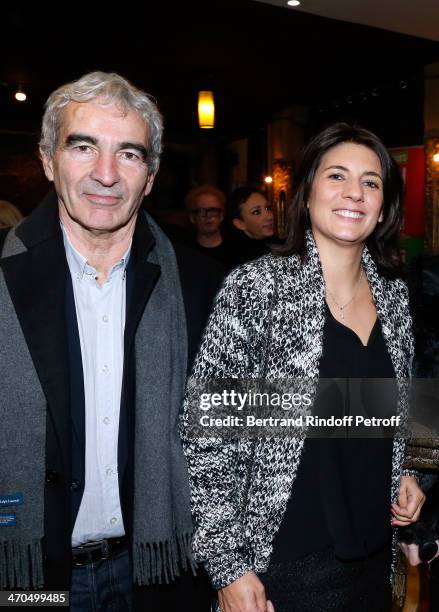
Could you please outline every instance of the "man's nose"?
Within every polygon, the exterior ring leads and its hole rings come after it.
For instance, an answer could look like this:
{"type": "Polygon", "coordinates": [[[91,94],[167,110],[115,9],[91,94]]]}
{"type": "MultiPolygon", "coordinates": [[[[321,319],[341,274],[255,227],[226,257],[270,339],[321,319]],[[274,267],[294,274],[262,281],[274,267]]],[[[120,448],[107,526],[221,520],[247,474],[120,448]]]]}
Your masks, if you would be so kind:
{"type": "Polygon", "coordinates": [[[120,179],[117,161],[114,155],[109,153],[103,153],[101,152],[97,158],[91,173],[91,178],[108,187],[110,187],[119,181],[120,179]]]}

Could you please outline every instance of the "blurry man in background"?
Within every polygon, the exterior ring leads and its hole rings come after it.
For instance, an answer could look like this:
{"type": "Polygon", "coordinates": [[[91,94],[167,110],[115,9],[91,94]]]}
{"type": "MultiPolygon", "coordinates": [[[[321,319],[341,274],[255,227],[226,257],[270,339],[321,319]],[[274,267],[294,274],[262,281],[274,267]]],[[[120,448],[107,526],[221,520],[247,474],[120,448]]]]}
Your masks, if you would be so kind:
{"type": "Polygon", "coordinates": [[[190,222],[195,226],[195,236],[192,245],[198,250],[208,256],[217,260],[227,269],[229,256],[227,246],[224,241],[221,229],[221,225],[224,219],[225,213],[225,196],[222,191],[211,185],[204,185],[191,190],[186,197],[185,204],[188,211],[190,222]]]}

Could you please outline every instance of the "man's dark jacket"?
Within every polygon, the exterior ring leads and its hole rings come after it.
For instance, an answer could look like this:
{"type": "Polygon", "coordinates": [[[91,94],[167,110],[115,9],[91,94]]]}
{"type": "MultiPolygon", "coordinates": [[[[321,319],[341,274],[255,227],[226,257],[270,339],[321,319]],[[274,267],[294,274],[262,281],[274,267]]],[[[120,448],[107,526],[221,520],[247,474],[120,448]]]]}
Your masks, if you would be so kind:
{"type": "MultiPolygon", "coordinates": [[[[0,260],[9,292],[47,401],[46,432],[46,480],[44,498],[44,572],[46,589],[68,589],[70,584],[71,535],[84,488],[85,430],[83,409],[76,409],[83,404],[83,385],[80,349],[70,276],[67,264],[59,220],[56,195],[52,192],[16,230],[17,235],[27,248],[25,252],[0,260]]],[[[144,214],[139,213],[135,230],[127,276],[127,301],[124,346],[124,366],[118,451],[119,479],[122,509],[127,535],[131,537],[133,501],[133,420],[135,383],[134,340],[137,326],[160,273],[159,265],[146,261],[146,255],[155,242],[144,214]]],[[[186,315],[188,342],[189,365],[194,356],[210,310],[212,300],[221,281],[221,268],[187,248],[174,244],[179,270],[186,315]]]]}

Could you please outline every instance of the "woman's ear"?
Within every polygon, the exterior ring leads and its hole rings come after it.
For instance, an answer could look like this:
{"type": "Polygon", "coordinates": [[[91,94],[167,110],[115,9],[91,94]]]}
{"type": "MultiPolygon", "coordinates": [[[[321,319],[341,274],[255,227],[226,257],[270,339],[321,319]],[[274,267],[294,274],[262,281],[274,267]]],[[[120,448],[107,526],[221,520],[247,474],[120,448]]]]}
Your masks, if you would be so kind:
{"type": "Polygon", "coordinates": [[[244,231],[246,227],[245,224],[240,218],[236,217],[237,218],[233,218],[232,223],[234,226],[236,228],[241,231],[244,231]]]}

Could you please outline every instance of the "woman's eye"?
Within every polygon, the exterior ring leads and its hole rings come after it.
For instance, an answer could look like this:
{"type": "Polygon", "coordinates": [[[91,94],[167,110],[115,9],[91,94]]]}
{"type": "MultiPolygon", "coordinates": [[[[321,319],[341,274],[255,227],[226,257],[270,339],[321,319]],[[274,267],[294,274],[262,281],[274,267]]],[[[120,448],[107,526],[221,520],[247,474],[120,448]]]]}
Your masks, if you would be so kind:
{"type": "Polygon", "coordinates": [[[364,184],[368,187],[372,188],[373,189],[377,189],[379,188],[379,184],[378,183],[374,181],[368,181],[370,180],[366,181],[365,182],[364,184]]]}
{"type": "Polygon", "coordinates": [[[344,178],[343,175],[337,173],[333,173],[329,175],[329,178],[338,181],[343,179],[344,178]]]}

